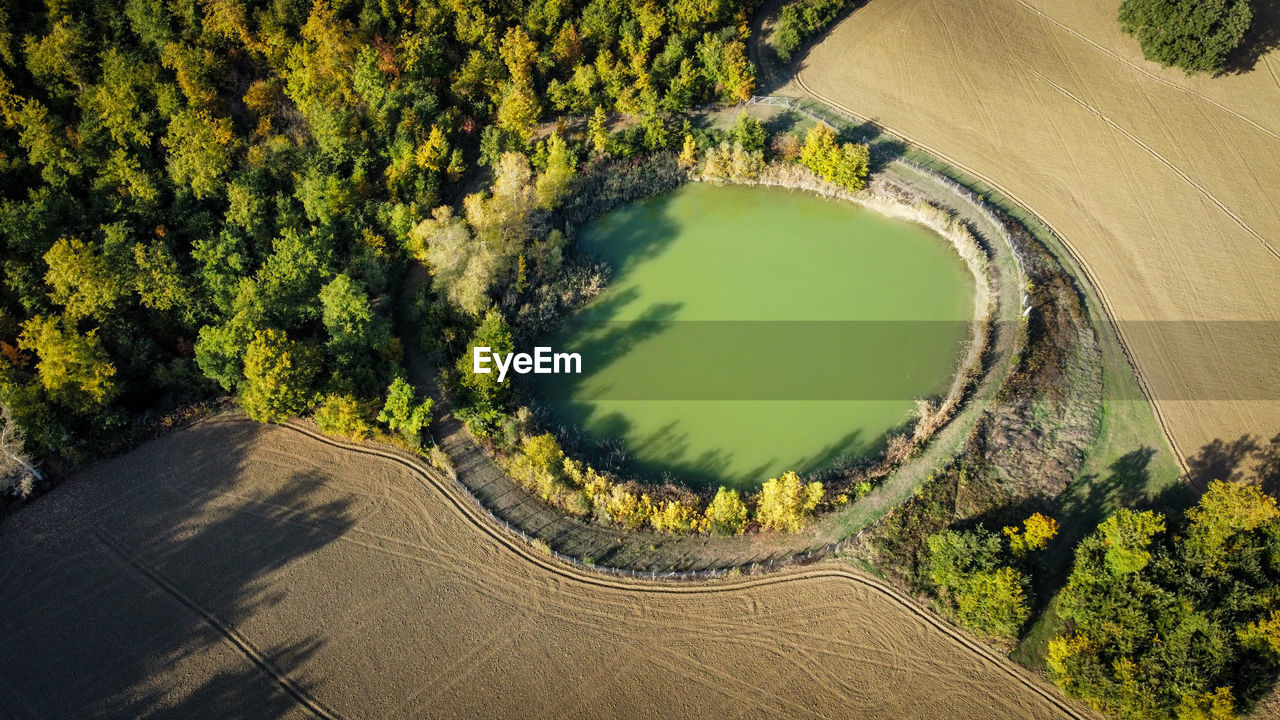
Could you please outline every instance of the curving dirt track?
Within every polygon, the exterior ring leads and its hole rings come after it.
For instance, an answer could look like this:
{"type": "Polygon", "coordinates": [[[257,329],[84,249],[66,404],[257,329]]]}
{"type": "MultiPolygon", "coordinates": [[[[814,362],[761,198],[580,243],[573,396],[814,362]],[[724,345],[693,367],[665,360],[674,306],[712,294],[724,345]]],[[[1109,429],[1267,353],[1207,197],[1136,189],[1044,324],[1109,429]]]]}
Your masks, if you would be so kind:
{"type": "Polygon", "coordinates": [[[221,416],[99,465],[6,520],[0,534],[0,716],[27,717],[691,717],[1028,718],[1087,717],[1042,683],[869,578],[833,563],[714,584],[664,584],[615,579],[553,561],[493,526],[452,483],[423,472],[417,463],[379,448],[332,443],[301,427],[260,426],[236,416],[221,416]]]}
{"type": "MultiPolygon", "coordinates": [[[[1262,55],[1249,72],[1216,78],[1194,77],[1144,61],[1134,40],[1121,34],[1115,19],[1117,0],[993,0],[974,4],[941,0],[872,0],[849,15],[798,63],[796,88],[877,123],[981,178],[1040,215],[1068,243],[1096,281],[1181,456],[1191,455],[1209,440],[1255,433],[1271,437],[1280,427],[1280,111],[1280,49],[1262,55]]],[[[1258,26],[1280,26],[1280,5],[1259,2],[1258,26]]]]}

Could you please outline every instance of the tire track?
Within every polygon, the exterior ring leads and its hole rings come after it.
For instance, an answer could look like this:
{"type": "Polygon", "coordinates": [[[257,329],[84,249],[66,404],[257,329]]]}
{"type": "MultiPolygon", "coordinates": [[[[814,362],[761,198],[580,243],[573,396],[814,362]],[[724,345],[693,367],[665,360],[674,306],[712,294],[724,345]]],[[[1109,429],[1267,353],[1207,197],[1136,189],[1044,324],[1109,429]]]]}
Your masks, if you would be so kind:
{"type": "Polygon", "coordinates": [[[475,499],[415,457],[394,450],[334,440],[294,420],[280,426],[320,443],[370,457],[380,458],[405,468],[422,485],[437,492],[471,526],[524,560],[562,579],[581,585],[631,592],[672,595],[713,595],[740,592],[744,590],[831,579],[854,583],[881,595],[920,621],[999,670],[1012,681],[1075,720],[1084,720],[1089,717],[1076,709],[1066,699],[1044,687],[1028,673],[975,639],[926,610],[895,589],[873,578],[837,566],[815,567],[750,578],[679,584],[664,580],[654,581],[618,578],[599,571],[594,572],[539,553],[516,534],[493,523],[475,499]]]}
{"type": "Polygon", "coordinates": [[[927,144],[917,141],[870,118],[853,111],[846,106],[811,89],[803,80],[801,73],[797,72],[794,78],[798,87],[809,96],[835,109],[849,117],[873,123],[886,134],[921,149],[969,175],[978,179],[1031,213],[1044,227],[1048,228],[1080,267],[1102,306],[1103,315],[1120,345],[1141,390],[1151,407],[1163,435],[1173,451],[1175,459],[1184,474],[1189,472],[1185,454],[1170,430],[1168,421],[1160,404],[1156,399],[1144,372],[1137,362],[1129,340],[1115,320],[1116,314],[1108,298],[1097,281],[1097,274],[1079,251],[1064,234],[1042,216],[1032,210],[1032,206],[994,180],[935,148],[927,144]]]}
{"type": "Polygon", "coordinates": [[[198,616],[208,625],[224,637],[229,643],[263,672],[272,678],[282,690],[313,715],[324,720],[343,720],[341,716],[311,696],[302,688],[297,685],[282,671],[277,668],[241,634],[198,605],[156,571],[143,564],[115,541],[97,530],[92,533],[110,551],[179,603],[198,616]]]}
{"type": "Polygon", "coordinates": [[[1035,76],[1093,114],[1147,152],[1174,172],[1188,184],[1198,191],[1232,219],[1242,228],[1257,239],[1276,259],[1280,261],[1280,252],[1246,222],[1236,214],[1223,202],[1148,144],[1112,120],[1107,115],[1078,97],[1062,86],[1048,78],[1034,69],[1028,68],[1028,72],[1035,76]]]}
{"type": "MultiPolygon", "coordinates": [[[[1040,10],[1024,0],[1013,0],[1030,12],[1034,13],[1044,20],[1082,41],[1115,60],[1161,84],[1205,102],[1247,124],[1276,140],[1280,140],[1280,135],[1270,130],[1244,115],[1200,93],[1169,80],[1126,58],[1067,25],[1045,14],[1040,10]]],[[[1280,87],[1280,78],[1276,83],[1280,87]]],[[[1272,71],[1273,79],[1276,75],[1272,71]]]]}

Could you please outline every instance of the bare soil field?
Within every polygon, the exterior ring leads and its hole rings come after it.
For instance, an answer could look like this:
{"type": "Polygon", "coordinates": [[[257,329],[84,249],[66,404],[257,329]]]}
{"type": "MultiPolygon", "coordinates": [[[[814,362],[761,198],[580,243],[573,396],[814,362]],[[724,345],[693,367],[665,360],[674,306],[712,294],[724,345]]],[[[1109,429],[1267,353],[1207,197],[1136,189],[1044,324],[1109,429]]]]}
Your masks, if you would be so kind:
{"type": "Polygon", "coordinates": [[[964,636],[871,578],[835,562],[709,584],[666,584],[621,580],[559,563],[493,526],[455,486],[390,451],[329,443],[300,428],[258,425],[234,415],[211,419],[88,470],[7,519],[0,530],[0,715],[15,717],[690,717],[1029,718],[1086,717],[1038,679],[964,636]]]}
{"type": "MultiPolygon", "coordinates": [[[[1115,20],[1117,0],[995,0],[978,4],[941,0],[871,0],[840,23],[797,64],[791,94],[807,92],[854,115],[868,118],[986,181],[1040,216],[1068,243],[1098,285],[1180,455],[1189,457],[1211,440],[1251,433],[1272,437],[1280,427],[1280,119],[1280,50],[1262,44],[1241,72],[1216,78],[1194,77],[1144,61],[1135,39],[1122,35],[1115,20]]],[[[1254,27],[1274,37],[1280,24],[1280,6],[1261,2],[1254,27]]]]}

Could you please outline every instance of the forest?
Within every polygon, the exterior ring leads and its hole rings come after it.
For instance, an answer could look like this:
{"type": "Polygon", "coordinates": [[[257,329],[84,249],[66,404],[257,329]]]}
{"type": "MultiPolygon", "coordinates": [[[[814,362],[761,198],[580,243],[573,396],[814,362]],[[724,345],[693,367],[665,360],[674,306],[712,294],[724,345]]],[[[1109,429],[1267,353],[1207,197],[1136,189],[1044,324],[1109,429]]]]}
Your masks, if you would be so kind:
{"type": "Polygon", "coordinates": [[[58,469],[121,447],[180,410],[233,392],[255,419],[276,420],[318,409],[319,421],[361,435],[392,400],[401,418],[381,421],[393,431],[421,423],[430,410],[404,394],[401,339],[394,332],[395,291],[416,248],[412,233],[422,220],[449,224],[443,210],[496,176],[494,194],[472,194],[465,211],[487,257],[469,269],[436,266],[437,275],[488,273],[481,291],[428,300],[431,315],[465,339],[489,305],[485,292],[500,283],[527,292],[535,272],[554,273],[560,240],[545,226],[530,227],[510,202],[549,205],[576,164],[593,154],[629,155],[679,146],[679,113],[700,104],[746,100],[755,81],[743,42],[750,4],[688,0],[660,3],[621,0],[415,3],[350,0],[122,0],[111,2],[0,3],[0,236],[4,278],[0,306],[0,402],[5,408],[6,448],[58,469]],[[534,137],[540,122],[557,117],[589,118],[588,144],[534,137]],[[499,160],[512,151],[541,169],[535,185],[528,161],[499,160]],[[613,132],[623,115],[630,127],[613,132]]]}

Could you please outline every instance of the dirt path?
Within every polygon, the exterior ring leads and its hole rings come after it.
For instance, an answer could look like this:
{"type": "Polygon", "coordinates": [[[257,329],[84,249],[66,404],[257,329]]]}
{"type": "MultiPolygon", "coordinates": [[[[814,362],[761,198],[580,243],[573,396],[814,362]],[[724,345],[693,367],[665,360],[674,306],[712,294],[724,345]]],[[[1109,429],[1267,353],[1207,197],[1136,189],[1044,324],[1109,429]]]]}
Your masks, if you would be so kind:
{"type": "Polygon", "coordinates": [[[102,464],[32,504],[0,527],[0,600],[6,609],[0,640],[0,713],[18,717],[710,717],[1019,718],[1084,717],[1046,685],[874,580],[835,563],[712,584],[645,583],[595,574],[552,560],[490,522],[452,483],[391,450],[331,442],[302,427],[260,426],[236,416],[221,416],[102,464]]]}
{"type": "Polygon", "coordinates": [[[1134,41],[1118,33],[1112,1],[1090,0],[1065,5],[1034,0],[1001,0],[977,5],[931,0],[872,0],[841,23],[798,64],[798,79],[813,93],[870,119],[979,177],[1044,218],[1069,245],[1094,279],[1147,385],[1179,453],[1186,457],[1214,438],[1234,438],[1244,433],[1273,435],[1280,426],[1280,207],[1274,199],[1280,176],[1280,86],[1270,72],[1280,61],[1277,51],[1261,58],[1252,73],[1221,78],[1189,77],[1142,60],[1134,41]]]}

